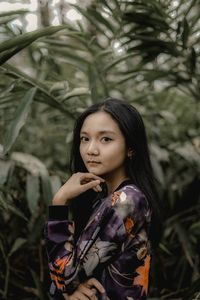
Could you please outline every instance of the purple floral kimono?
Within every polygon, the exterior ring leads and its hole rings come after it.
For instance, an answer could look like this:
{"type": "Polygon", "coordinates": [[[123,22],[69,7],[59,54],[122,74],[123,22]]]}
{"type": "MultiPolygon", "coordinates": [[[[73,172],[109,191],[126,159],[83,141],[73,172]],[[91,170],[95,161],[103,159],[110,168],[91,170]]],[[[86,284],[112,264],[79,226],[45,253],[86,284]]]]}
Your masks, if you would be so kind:
{"type": "Polygon", "coordinates": [[[45,225],[44,235],[48,257],[50,274],[52,282],[50,289],[51,295],[56,295],[57,292],[70,294],[73,293],[80,283],[92,277],[96,278],[105,288],[105,294],[97,293],[97,298],[101,300],[144,300],[147,298],[148,290],[150,265],[152,253],[148,235],[151,218],[151,211],[147,199],[140,189],[133,184],[130,180],[124,180],[113,193],[101,199],[95,207],[91,215],[87,224],[75,244],[74,240],[75,222],[67,219],[68,213],[68,206],[49,206],[49,219],[45,225]]]}

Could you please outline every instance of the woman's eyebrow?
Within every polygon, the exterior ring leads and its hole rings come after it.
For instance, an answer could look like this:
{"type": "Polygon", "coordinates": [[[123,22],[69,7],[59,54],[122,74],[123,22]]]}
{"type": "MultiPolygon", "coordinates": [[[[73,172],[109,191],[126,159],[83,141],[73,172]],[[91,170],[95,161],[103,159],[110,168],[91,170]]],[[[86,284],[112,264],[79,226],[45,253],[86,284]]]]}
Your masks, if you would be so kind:
{"type": "MultiPolygon", "coordinates": [[[[98,132],[100,134],[110,133],[111,134],[117,134],[113,131],[109,130],[103,130],[98,132]]],[[[85,131],[82,131],[79,133],[84,134],[89,134],[85,131]]]]}

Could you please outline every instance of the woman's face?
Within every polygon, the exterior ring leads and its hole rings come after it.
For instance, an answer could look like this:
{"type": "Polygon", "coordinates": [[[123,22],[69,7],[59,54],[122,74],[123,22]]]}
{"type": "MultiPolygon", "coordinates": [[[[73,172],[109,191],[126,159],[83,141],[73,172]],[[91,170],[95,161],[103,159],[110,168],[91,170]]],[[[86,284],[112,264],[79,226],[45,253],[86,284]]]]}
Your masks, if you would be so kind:
{"type": "Polygon", "coordinates": [[[88,171],[96,175],[103,176],[109,178],[113,176],[116,177],[118,173],[120,175],[125,175],[125,170],[124,161],[126,157],[127,153],[126,148],[125,139],[115,120],[106,112],[101,111],[99,112],[93,113],[86,117],[82,126],[80,133],[80,153],[84,163],[88,171]],[[90,161],[94,161],[97,163],[90,163],[90,161]]]}

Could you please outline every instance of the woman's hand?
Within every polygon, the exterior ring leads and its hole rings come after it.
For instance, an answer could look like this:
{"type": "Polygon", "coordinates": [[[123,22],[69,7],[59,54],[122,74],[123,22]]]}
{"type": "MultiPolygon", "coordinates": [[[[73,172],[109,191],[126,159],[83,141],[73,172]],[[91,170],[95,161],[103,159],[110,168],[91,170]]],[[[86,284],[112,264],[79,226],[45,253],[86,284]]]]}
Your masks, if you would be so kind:
{"type": "Polygon", "coordinates": [[[63,205],[67,202],[84,192],[92,188],[97,192],[102,190],[100,186],[100,183],[105,181],[104,179],[92,173],[88,173],[78,172],[72,175],[66,182],[58,191],[55,195],[52,201],[53,205],[63,205]]]}
{"type": "Polygon", "coordinates": [[[99,281],[94,278],[91,278],[85,282],[80,284],[76,290],[72,295],[69,295],[63,294],[65,300],[89,300],[87,299],[94,300],[98,300],[98,298],[96,296],[96,290],[99,290],[100,293],[104,293],[105,291],[105,290],[99,281]]]}

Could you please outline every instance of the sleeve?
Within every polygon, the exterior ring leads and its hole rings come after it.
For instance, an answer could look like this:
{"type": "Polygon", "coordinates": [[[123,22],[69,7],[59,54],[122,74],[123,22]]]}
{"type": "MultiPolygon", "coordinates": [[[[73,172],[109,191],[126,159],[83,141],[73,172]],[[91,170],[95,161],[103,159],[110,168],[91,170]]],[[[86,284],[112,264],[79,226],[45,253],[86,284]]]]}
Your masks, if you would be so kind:
{"type": "MultiPolygon", "coordinates": [[[[76,245],[73,238],[75,226],[74,222],[67,220],[68,210],[68,206],[49,206],[49,219],[46,223],[44,232],[49,265],[50,274],[52,282],[50,293],[53,294],[58,290],[63,293],[72,293],[82,281],[82,278],[89,278],[97,274],[96,278],[100,280],[106,289],[111,290],[115,289],[115,280],[110,279],[109,285],[103,281],[101,277],[98,278],[98,270],[107,266],[112,267],[112,262],[117,261],[123,265],[119,260],[124,254],[134,250],[136,254],[136,261],[138,252],[146,240],[146,236],[144,233],[144,225],[148,209],[147,202],[143,196],[131,188],[124,188],[120,191],[117,191],[106,198],[104,200],[86,226],[76,245]]],[[[117,296],[111,299],[122,299],[117,296]]]]}
{"type": "Polygon", "coordinates": [[[119,248],[116,256],[109,259],[108,264],[105,265],[101,274],[102,283],[105,288],[110,299],[120,300],[135,299],[142,300],[146,299],[148,292],[148,286],[151,252],[151,248],[149,238],[149,227],[151,219],[151,210],[148,202],[144,194],[139,190],[132,187],[125,187],[123,190],[115,193],[112,198],[112,205],[114,212],[113,216],[107,225],[102,236],[103,241],[110,239],[112,230],[114,227],[115,233],[113,236],[114,243],[118,243],[119,248]]]}
{"type": "Polygon", "coordinates": [[[55,296],[59,293],[60,294],[64,292],[72,293],[79,283],[79,279],[77,275],[78,265],[78,261],[76,261],[76,252],[74,248],[74,232],[75,226],[74,221],[68,220],[69,207],[65,205],[53,205],[49,207],[49,211],[48,220],[45,224],[44,231],[44,236],[50,274],[51,280],[50,294],[55,296]]]}

